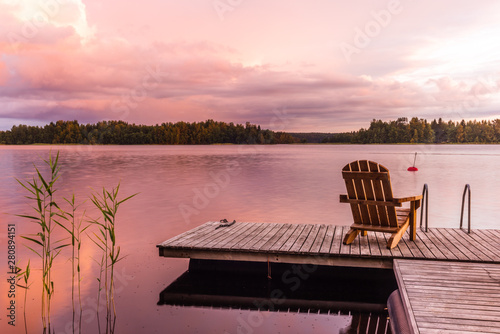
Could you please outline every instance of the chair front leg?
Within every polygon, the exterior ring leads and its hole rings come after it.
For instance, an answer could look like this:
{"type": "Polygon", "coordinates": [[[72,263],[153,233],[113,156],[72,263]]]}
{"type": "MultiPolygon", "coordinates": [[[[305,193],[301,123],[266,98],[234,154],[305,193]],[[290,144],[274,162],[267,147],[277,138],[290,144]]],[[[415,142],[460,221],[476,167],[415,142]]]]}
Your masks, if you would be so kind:
{"type": "Polygon", "coordinates": [[[410,204],[410,213],[409,217],[410,231],[410,240],[413,241],[416,239],[416,211],[419,206],[420,202],[420,200],[416,201],[411,201],[410,204]]]}
{"type": "Polygon", "coordinates": [[[347,245],[353,242],[357,235],[359,234],[360,230],[358,229],[351,228],[344,238],[343,242],[346,246],[347,245]]]}

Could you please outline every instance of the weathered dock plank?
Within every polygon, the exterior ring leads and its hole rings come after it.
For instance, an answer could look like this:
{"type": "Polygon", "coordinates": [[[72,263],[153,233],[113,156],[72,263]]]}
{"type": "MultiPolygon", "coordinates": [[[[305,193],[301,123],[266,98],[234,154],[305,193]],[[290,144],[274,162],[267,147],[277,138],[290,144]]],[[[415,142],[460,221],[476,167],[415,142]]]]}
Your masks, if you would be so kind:
{"type": "Polygon", "coordinates": [[[271,230],[272,230],[274,226],[268,224],[264,224],[259,230],[257,234],[252,238],[247,238],[247,242],[243,245],[246,248],[250,250],[254,248],[254,245],[266,237],[271,230]]]}
{"type": "Polygon", "coordinates": [[[367,235],[358,237],[360,246],[360,255],[366,256],[370,256],[371,254],[371,252],[368,240],[368,232],[367,235]]]}
{"type": "Polygon", "coordinates": [[[279,249],[280,251],[284,252],[288,252],[291,248],[294,245],[306,226],[307,225],[300,224],[302,225],[297,225],[296,229],[293,232],[288,239],[279,249]]]}
{"type": "Polygon", "coordinates": [[[309,250],[310,252],[314,253],[318,253],[320,250],[325,239],[326,233],[328,228],[326,225],[322,224],[321,224],[318,231],[316,238],[313,244],[309,250]]]}
{"type": "Polygon", "coordinates": [[[343,237],[346,232],[343,226],[336,226],[335,229],[333,239],[331,245],[329,254],[334,254],[334,255],[342,253],[341,252],[342,240],[343,237]]]}
{"type": "Polygon", "coordinates": [[[246,230],[245,233],[241,233],[225,243],[219,246],[221,250],[222,249],[242,249],[247,240],[250,239],[250,240],[258,234],[260,228],[262,228],[263,224],[264,223],[258,223],[256,224],[252,224],[249,229],[246,230]]]}
{"type": "Polygon", "coordinates": [[[497,301],[500,296],[500,263],[483,263],[436,261],[394,259],[394,268],[405,309],[413,333],[468,333],[500,333],[500,306],[497,301]]]}
{"type": "Polygon", "coordinates": [[[334,239],[335,231],[337,227],[333,225],[328,225],[327,228],[323,242],[319,251],[320,254],[329,254],[330,250],[332,246],[332,242],[334,239]]]}
{"type": "MultiPolygon", "coordinates": [[[[410,249],[404,241],[405,240],[401,240],[395,248],[398,248],[401,252],[402,256],[405,258],[414,258],[415,256],[413,254],[410,249]]],[[[387,239],[387,241],[390,237],[390,235],[388,234],[384,234],[384,235],[387,239]]],[[[404,239],[403,237],[402,239],[404,239]]]]}
{"type": "MultiPolygon", "coordinates": [[[[354,243],[348,245],[344,245],[342,241],[343,236],[346,234],[349,229],[348,227],[342,227],[342,231],[338,236],[339,239],[335,242],[339,245],[339,250],[338,254],[343,255],[350,255],[351,253],[351,248],[354,243]]],[[[332,251],[330,254],[337,254],[332,251]]]]}
{"type": "Polygon", "coordinates": [[[375,256],[382,256],[381,247],[387,249],[385,245],[380,245],[377,238],[377,233],[372,231],[368,231],[367,235],[369,247],[370,247],[370,255],[375,256]]]}
{"type": "Polygon", "coordinates": [[[360,242],[361,237],[357,237],[350,245],[350,255],[357,257],[359,257],[361,254],[361,249],[360,251],[361,244],[361,240],[360,242]]]}
{"type": "Polygon", "coordinates": [[[417,236],[415,240],[413,241],[418,248],[421,254],[420,258],[421,257],[424,257],[430,259],[435,258],[434,254],[430,251],[429,247],[425,244],[419,234],[417,234],[417,236]]]}
{"type": "MultiPolygon", "coordinates": [[[[455,253],[454,251],[449,249],[449,241],[443,237],[440,233],[434,232],[434,229],[429,229],[429,231],[422,235],[425,235],[431,244],[435,245],[435,247],[441,251],[444,256],[445,259],[451,259],[462,260],[467,259],[463,257],[463,256],[459,258],[455,253]]],[[[441,259],[440,257],[437,258],[441,259]]]]}
{"type": "Polygon", "coordinates": [[[491,230],[474,230],[473,233],[475,232],[481,238],[486,241],[485,244],[487,244],[492,250],[498,254],[500,254],[500,243],[498,243],[498,238],[500,237],[496,234],[491,232],[493,231],[491,230]]]}
{"type": "Polygon", "coordinates": [[[398,249],[393,249],[391,250],[386,247],[387,243],[387,239],[385,238],[384,234],[373,232],[375,235],[377,242],[377,244],[380,250],[382,258],[383,257],[393,257],[393,250],[399,252],[399,256],[401,256],[401,254],[398,249]]]}
{"type": "MultiPolygon", "coordinates": [[[[294,234],[297,229],[301,227],[300,225],[295,225],[289,224],[290,228],[284,233],[281,236],[268,250],[270,252],[276,252],[280,250],[294,234]]],[[[296,232],[300,234],[300,231],[296,232]]]]}
{"type": "Polygon", "coordinates": [[[421,258],[425,256],[423,254],[419,247],[419,240],[417,237],[415,241],[411,241],[408,234],[405,234],[399,243],[404,242],[404,243],[411,253],[413,257],[417,258],[421,258]]]}
{"type": "MultiPolygon", "coordinates": [[[[457,249],[457,251],[465,255],[468,260],[475,261],[480,261],[482,260],[479,255],[471,250],[466,246],[462,244],[460,238],[455,234],[450,232],[450,230],[441,228],[437,230],[447,239],[450,244],[451,245],[457,249]]],[[[461,234],[464,235],[464,233],[461,234]]]]}
{"type": "Polygon", "coordinates": [[[259,237],[255,238],[255,242],[250,245],[249,244],[249,249],[253,251],[257,251],[262,247],[278,233],[279,229],[284,228],[284,225],[272,224],[274,225],[268,225],[263,236],[259,238],[259,237]]]}
{"type": "Polygon", "coordinates": [[[198,244],[195,244],[193,248],[200,248],[215,249],[213,250],[219,249],[224,245],[233,239],[237,236],[245,233],[251,228],[256,226],[253,224],[247,223],[243,223],[238,228],[237,224],[233,225],[228,228],[220,228],[216,230],[209,231],[206,237],[203,241],[198,244]]]}
{"type": "Polygon", "coordinates": [[[298,253],[308,237],[310,233],[313,228],[313,225],[304,225],[304,227],[301,232],[298,236],[293,244],[288,250],[288,252],[297,253],[298,253]]]}
{"type": "Polygon", "coordinates": [[[255,250],[265,252],[269,251],[274,245],[276,243],[285,236],[292,227],[292,225],[290,224],[274,224],[279,229],[275,229],[275,234],[273,235],[266,241],[267,238],[263,238],[262,242],[265,242],[260,247],[255,250]]]}
{"type": "Polygon", "coordinates": [[[488,245],[485,242],[481,237],[482,231],[476,230],[474,230],[469,234],[474,243],[485,255],[489,256],[492,260],[493,261],[498,261],[500,260],[500,256],[499,252],[495,250],[495,248],[488,245]]]}
{"type": "Polygon", "coordinates": [[[424,250],[422,251],[425,257],[429,259],[444,258],[446,257],[433,242],[430,241],[426,233],[417,233],[417,240],[419,240],[423,243],[422,249],[424,249],[424,246],[428,251],[428,252],[424,250]]]}
{"type": "Polygon", "coordinates": [[[200,236],[205,235],[208,230],[212,230],[218,224],[214,222],[209,222],[199,226],[193,229],[179,235],[162,243],[171,247],[182,246],[191,242],[194,242],[200,239],[200,236]]]}

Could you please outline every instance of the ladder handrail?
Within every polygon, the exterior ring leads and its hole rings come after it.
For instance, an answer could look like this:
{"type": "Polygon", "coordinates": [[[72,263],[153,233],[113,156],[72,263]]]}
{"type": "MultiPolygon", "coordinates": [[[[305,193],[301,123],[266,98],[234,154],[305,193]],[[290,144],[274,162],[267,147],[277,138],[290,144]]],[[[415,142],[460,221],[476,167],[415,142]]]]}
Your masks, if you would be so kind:
{"type": "Polygon", "coordinates": [[[421,211],[420,224],[420,228],[422,229],[423,220],[424,212],[424,208],[425,210],[425,232],[428,232],[428,185],[426,184],[424,184],[422,192],[422,202],[421,211]]]}
{"type": "Polygon", "coordinates": [[[466,184],[464,188],[464,190],[462,200],[461,214],[460,223],[460,229],[462,229],[463,223],[464,206],[465,202],[465,197],[468,191],[468,232],[470,235],[471,227],[471,192],[470,185],[466,184]]]}

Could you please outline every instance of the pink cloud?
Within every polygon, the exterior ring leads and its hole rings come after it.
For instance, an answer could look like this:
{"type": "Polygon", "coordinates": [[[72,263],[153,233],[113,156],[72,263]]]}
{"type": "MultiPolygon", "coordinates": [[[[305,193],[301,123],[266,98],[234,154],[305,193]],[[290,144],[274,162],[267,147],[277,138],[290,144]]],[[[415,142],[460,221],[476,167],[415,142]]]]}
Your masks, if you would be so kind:
{"type": "Polygon", "coordinates": [[[52,21],[42,26],[29,39],[23,32],[24,22],[18,19],[12,8],[0,4],[0,54],[0,97],[10,104],[0,112],[0,118],[21,118],[51,121],[63,118],[94,122],[103,119],[122,119],[139,123],[158,123],[177,120],[196,121],[212,118],[219,120],[239,122],[249,121],[271,126],[278,110],[287,110],[287,130],[335,131],[339,129],[348,130],[340,123],[364,125],[373,118],[394,118],[403,116],[440,117],[444,111],[454,109],[454,103],[479,97],[485,106],[498,92],[498,75],[490,80],[496,84],[485,88],[467,73],[435,73],[430,70],[443,64],[441,59],[420,57],[426,51],[478,24],[478,18],[489,17],[486,9],[468,4],[467,10],[472,16],[462,17],[464,11],[449,2],[439,5],[428,2],[423,6],[404,1],[404,9],[349,65],[339,53],[337,43],[351,39],[354,27],[361,26],[371,19],[370,11],[383,9],[387,2],[380,1],[362,8],[344,3],[305,8],[298,5],[281,8],[283,20],[276,24],[277,4],[265,6],[256,2],[237,9],[223,23],[209,6],[198,8],[192,4],[146,0],[148,4],[88,1],[83,4],[75,0],[60,9],[52,21]],[[192,20],[179,19],[177,13],[193,12],[192,20]],[[298,28],[293,18],[300,14],[302,25],[298,28]],[[442,9],[447,8],[447,17],[442,17],[442,9]],[[83,32],[91,29],[94,33],[84,36],[83,32]],[[21,36],[14,44],[11,36],[21,36]],[[157,19],[168,11],[164,20],[157,19]],[[428,24],[422,28],[423,17],[428,24]]]}
{"type": "Polygon", "coordinates": [[[182,43],[148,49],[138,49],[116,40],[102,41],[90,41],[86,46],[63,41],[56,48],[39,46],[36,51],[24,52],[19,51],[11,68],[16,73],[11,85],[10,96],[23,96],[53,103],[40,103],[38,113],[30,108],[30,113],[48,119],[63,116],[66,109],[69,118],[79,117],[95,121],[102,119],[123,119],[135,122],[158,123],[175,120],[195,121],[210,118],[241,122],[249,121],[264,124],[271,124],[276,108],[286,108],[297,123],[289,122],[289,128],[299,129],[301,117],[316,120],[319,125],[322,118],[346,117],[354,112],[361,118],[372,119],[385,111],[393,109],[395,113],[404,108],[417,107],[427,99],[417,85],[406,85],[393,80],[369,80],[362,77],[288,70],[270,65],[249,67],[231,61],[227,55],[232,53],[209,44],[193,45],[182,43]],[[193,48],[202,53],[201,57],[193,56],[193,48]],[[143,80],[149,78],[146,86],[143,80]]]}
{"type": "Polygon", "coordinates": [[[6,84],[9,76],[8,69],[5,63],[0,61],[0,86],[2,86],[6,84]]]}

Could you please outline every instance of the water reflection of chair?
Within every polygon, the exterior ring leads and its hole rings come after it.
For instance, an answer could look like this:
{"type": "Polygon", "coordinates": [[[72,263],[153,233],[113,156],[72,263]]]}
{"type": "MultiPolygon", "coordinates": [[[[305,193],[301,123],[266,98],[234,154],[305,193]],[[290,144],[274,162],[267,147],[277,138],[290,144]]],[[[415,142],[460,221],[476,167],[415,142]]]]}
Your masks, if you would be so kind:
{"type": "Polygon", "coordinates": [[[364,160],[350,162],[343,168],[342,173],[346,185],[347,195],[340,195],[340,202],[345,203],[350,203],[354,222],[344,239],[344,244],[349,244],[353,242],[356,237],[360,232],[365,236],[367,231],[372,231],[388,233],[392,234],[387,243],[387,248],[391,249],[396,246],[409,226],[410,226],[410,240],[414,240],[416,236],[416,211],[420,206],[422,195],[402,198],[394,198],[388,169],[385,167],[375,162],[364,160]],[[400,208],[403,202],[410,202],[410,208],[400,208]]]}

